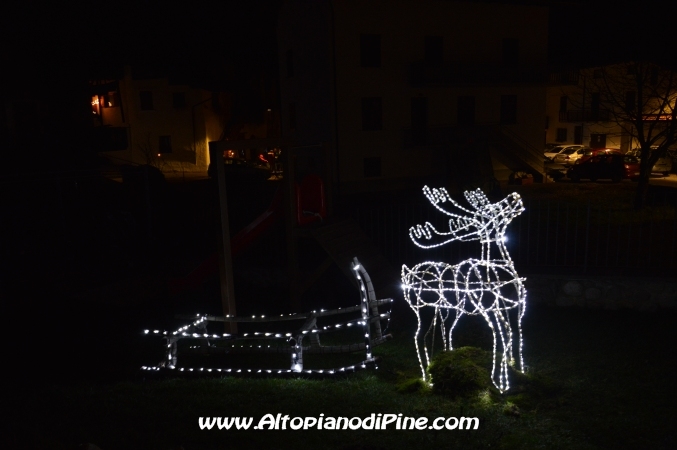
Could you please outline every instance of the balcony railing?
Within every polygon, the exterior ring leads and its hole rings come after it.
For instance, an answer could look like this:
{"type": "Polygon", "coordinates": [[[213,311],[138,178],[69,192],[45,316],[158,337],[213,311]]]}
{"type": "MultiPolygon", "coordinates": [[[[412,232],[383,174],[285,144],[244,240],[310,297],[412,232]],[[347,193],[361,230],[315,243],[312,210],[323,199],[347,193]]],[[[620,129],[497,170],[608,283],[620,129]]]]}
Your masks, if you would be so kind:
{"type": "Polygon", "coordinates": [[[506,66],[495,64],[446,64],[439,66],[431,66],[420,63],[414,63],[410,65],[409,81],[412,86],[433,85],[483,84],[547,84],[549,80],[549,69],[544,66],[533,67],[529,66],[506,66]]]}
{"type": "Polygon", "coordinates": [[[581,110],[577,110],[559,111],[559,122],[605,122],[610,120],[610,111],[605,109],[585,109],[581,110]]]}
{"type": "Polygon", "coordinates": [[[550,84],[559,85],[576,85],[579,83],[579,79],[580,75],[578,70],[565,70],[563,71],[554,71],[549,74],[549,80],[550,84]]]}

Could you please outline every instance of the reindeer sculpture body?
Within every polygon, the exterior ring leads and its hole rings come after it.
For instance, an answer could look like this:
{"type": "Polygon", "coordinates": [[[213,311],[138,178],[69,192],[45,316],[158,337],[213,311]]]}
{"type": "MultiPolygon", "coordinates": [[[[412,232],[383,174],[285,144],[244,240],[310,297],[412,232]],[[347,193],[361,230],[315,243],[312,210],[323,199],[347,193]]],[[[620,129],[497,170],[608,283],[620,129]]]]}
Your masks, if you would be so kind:
{"type": "Polygon", "coordinates": [[[410,228],[410,239],[421,248],[432,248],[455,241],[481,241],[481,259],[466,259],[455,266],[440,262],[423,262],[410,269],[404,264],[402,268],[402,286],[405,298],[418,317],[418,325],[415,340],[418,357],[424,380],[426,376],[425,369],[430,362],[437,326],[441,329],[443,348],[452,350],[452,332],[462,314],[481,315],[493,332],[493,351],[492,382],[502,392],[509,388],[508,375],[508,365],[517,364],[519,370],[523,372],[521,320],[526,307],[526,291],[523,285],[524,278],[519,277],[505,246],[505,230],[512,219],[524,211],[522,201],[518,193],[513,193],[499,202],[491,204],[481,190],[463,192],[472,209],[465,208],[452,199],[444,188],[432,190],[426,186],[422,189],[429,201],[441,212],[451,217],[449,221],[449,231],[439,232],[429,222],[410,228]],[[509,312],[517,309],[518,361],[513,358],[513,334],[509,312]],[[425,334],[421,339],[422,323],[420,310],[425,307],[434,308],[434,316],[425,334]],[[449,203],[461,213],[449,211],[442,206],[449,203]],[[497,248],[498,257],[492,260],[492,251],[497,248]],[[500,347],[501,353],[497,371],[497,353],[500,347]],[[451,325],[446,324],[456,312],[451,325]],[[418,342],[422,340],[423,354],[418,342]]]}

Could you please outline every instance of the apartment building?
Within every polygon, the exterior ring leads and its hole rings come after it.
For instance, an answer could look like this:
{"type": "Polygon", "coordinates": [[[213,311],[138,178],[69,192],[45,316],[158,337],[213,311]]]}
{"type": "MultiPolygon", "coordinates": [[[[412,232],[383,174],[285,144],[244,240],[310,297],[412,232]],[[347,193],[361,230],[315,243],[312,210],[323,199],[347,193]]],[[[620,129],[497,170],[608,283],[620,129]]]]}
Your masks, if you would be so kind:
{"type": "Polygon", "coordinates": [[[329,144],[333,153],[333,180],[343,193],[415,187],[429,180],[452,180],[466,177],[507,179],[513,171],[531,172],[538,181],[543,178],[544,112],[546,108],[547,66],[547,8],[540,6],[434,0],[351,0],[333,1],[288,0],[282,7],[278,24],[282,133],[300,145],[329,144]]]}
{"type": "Polygon", "coordinates": [[[220,113],[223,106],[221,96],[206,90],[183,84],[177,84],[164,77],[143,76],[136,73],[127,65],[120,79],[98,80],[90,82],[91,104],[93,131],[92,145],[116,163],[151,164],[164,171],[206,172],[209,162],[207,142],[220,139],[222,131],[222,119],[220,113]]]}
{"type": "MultiPolygon", "coordinates": [[[[558,74],[561,82],[548,87],[546,121],[546,138],[548,142],[567,144],[583,144],[595,148],[616,148],[626,151],[640,146],[637,137],[637,119],[641,117],[644,124],[642,131],[647,140],[661,135],[661,131],[674,120],[673,109],[675,92],[677,88],[673,72],[648,62],[638,63],[629,61],[616,64],[572,70],[558,74]]],[[[660,138],[654,145],[662,143],[660,138]]]]}

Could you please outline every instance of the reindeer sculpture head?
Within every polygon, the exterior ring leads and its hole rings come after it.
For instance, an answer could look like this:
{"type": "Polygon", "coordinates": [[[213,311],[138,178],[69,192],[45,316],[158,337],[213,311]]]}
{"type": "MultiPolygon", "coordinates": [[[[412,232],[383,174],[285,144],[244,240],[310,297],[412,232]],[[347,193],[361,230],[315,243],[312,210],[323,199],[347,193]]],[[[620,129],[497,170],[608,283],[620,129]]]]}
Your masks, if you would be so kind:
{"type": "Polygon", "coordinates": [[[505,247],[505,231],[509,223],[518,215],[524,211],[523,203],[519,194],[513,192],[497,203],[491,203],[484,193],[479,189],[472,191],[465,191],[464,195],[473,210],[463,207],[451,198],[445,188],[431,189],[426,185],[422,191],[434,207],[449,217],[449,232],[438,232],[430,222],[410,228],[410,238],[418,246],[424,248],[431,248],[439,246],[455,241],[470,241],[479,240],[482,244],[482,250],[483,258],[489,258],[489,249],[492,242],[497,245],[503,259],[510,259],[505,247]],[[442,206],[447,202],[460,211],[461,214],[447,210],[442,206]]]}

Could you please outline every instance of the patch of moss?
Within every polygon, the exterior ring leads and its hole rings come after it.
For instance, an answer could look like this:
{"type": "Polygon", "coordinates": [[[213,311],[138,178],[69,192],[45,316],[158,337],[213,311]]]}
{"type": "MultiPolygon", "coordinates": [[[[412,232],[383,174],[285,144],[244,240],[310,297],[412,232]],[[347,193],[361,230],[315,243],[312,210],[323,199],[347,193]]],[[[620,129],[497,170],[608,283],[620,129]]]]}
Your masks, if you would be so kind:
{"type": "Polygon", "coordinates": [[[462,347],[454,350],[440,353],[434,357],[428,369],[433,385],[434,392],[454,397],[467,397],[477,393],[482,390],[493,389],[490,376],[491,374],[492,356],[490,352],[474,347],[462,347]]]}
{"type": "Polygon", "coordinates": [[[428,387],[424,381],[419,377],[417,378],[411,378],[398,382],[396,388],[398,392],[403,393],[409,393],[424,392],[428,390],[428,387]]]}

